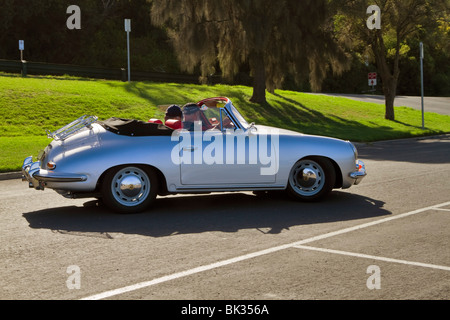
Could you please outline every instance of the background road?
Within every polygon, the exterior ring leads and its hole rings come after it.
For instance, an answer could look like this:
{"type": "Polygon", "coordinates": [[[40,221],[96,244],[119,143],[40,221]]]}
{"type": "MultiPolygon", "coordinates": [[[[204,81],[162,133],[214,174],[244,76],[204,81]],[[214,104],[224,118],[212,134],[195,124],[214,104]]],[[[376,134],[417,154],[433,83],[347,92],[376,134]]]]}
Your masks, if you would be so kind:
{"type": "MultiPolygon", "coordinates": [[[[450,115],[450,97],[430,97],[424,96],[424,112],[432,112],[445,115],[450,115]]],[[[326,95],[342,97],[348,98],[360,101],[376,103],[385,104],[385,98],[383,95],[357,94],[324,94],[326,95]]],[[[394,103],[395,106],[404,106],[413,108],[417,110],[421,110],[421,96],[396,96],[394,103]]]]}
{"type": "Polygon", "coordinates": [[[257,197],[250,193],[173,196],[158,199],[154,208],[141,214],[120,215],[109,212],[91,199],[67,200],[50,190],[40,191],[28,189],[27,184],[17,179],[0,181],[0,299],[200,299],[413,299],[450,299],[450,166],[450,135],[436,137],[380,142],[358,146],[360,157],[365,161],[369,174],[362,183],[347,190],[335,190],[326,201],[319,203],[298,203],[280,195],[257,197]],[[70,266],[76,266],[81,273],[72,273],[70,266]],[[79,275],[78,282],[73,280],[72,275],[79,275]],[[76,283],[80,284],[80,289],[72,288],[76,283]]]}

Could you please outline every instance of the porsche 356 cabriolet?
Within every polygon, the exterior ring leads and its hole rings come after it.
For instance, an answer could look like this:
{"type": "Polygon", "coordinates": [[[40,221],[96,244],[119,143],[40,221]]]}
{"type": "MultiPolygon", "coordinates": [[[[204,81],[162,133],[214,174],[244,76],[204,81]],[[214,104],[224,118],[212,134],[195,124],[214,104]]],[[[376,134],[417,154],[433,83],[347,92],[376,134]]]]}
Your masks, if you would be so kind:
{"type": "Polygon", "coordinates": [[[39,190],[49,188],[68,198],[96,197],[113,210],[122,213],[133,213],[142,211],[150,207],[158,195],[231,191],[253,191],[284,190],[295,199],[306,201],[322,200],[334,188],[345,189],[359,183],[367,175],[364,163],[358,159],[357,149],[351,142],[333,138],[303,134],[296,132],[247,122],[229,98],[219,97],[205,99],[195,104],[198,108],[196,122],[188,126],[185,120],[151,121],[117,118],[111,118],[101,121],[95,116],[83,116],[63,127],[46,135],[54,140],[37,157],[34,162],[31,156],[24,160],[22,168],[23,180],[29,182],[29,187],[39,190]]]}

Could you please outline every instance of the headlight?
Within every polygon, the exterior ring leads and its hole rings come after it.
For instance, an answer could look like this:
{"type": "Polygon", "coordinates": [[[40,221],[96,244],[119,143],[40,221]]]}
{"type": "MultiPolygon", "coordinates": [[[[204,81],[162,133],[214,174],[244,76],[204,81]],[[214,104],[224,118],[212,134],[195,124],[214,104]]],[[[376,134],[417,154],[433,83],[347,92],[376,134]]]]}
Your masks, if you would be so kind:
{"type": "Polygon", "coordinates": [[[54,170],[56,167],[56,163],[52,162],[54,161],[49,161],[47,164],[47,169],[50,170],[54,170]]]}

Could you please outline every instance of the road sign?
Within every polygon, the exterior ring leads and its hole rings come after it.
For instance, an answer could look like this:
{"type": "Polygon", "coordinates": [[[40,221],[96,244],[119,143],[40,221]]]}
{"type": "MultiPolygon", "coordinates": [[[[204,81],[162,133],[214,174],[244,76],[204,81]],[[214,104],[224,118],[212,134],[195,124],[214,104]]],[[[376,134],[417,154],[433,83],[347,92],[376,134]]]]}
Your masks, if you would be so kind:
{"type": "Polygon", "coordinates": [[[377,82],[377,73],[375,72],[370,72],[372,73],[368,73],[368,85],[371,86],[376,86],[377,82]]]}
{"type": "Polygon", "coordinates": [[[23,61],[23,57],[24,45],[24,40],[19,40],[19,44],[20,56],[20,60],[23,61]]]}
{"type": "Polygon", "coordinates": [[[125,19],[125,31],[127,32],[131,32],[131,19],[125,19]]]}

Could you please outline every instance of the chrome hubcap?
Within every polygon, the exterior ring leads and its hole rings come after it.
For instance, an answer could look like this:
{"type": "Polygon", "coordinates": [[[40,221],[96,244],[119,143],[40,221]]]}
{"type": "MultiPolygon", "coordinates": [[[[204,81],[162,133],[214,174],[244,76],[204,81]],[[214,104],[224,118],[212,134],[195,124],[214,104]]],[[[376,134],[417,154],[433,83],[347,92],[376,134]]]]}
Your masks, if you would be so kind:
{"type": "Polygon", "coordinates": [[[112,193],[116,201],[125,206],[134,206],[138,205],[148,197],[150,190],[150,181],[147,174],[142,170],[138,168],[134,167],[128,167],[120,170],[116,173],[112,181],[111,187],[112,189],[112,193]]]}
{"type": "Polygon", "coordinates": [[[120,182],[119,188],[124,195],[131,198],[137,196],[140,192],[142,188],[142,184],[140,179],[136,176],[125,176],[120,182]]]}
{"type": "Polygon", "coordinates": [[[325,181],[325,175],[320,165],[315,162],[311,160],[302,160],[295,166],[291,172],[289,179],[290,184],[294,191],[301,195],[308,196],[312,196],[318,193],[323,188],[325,181]]]}

